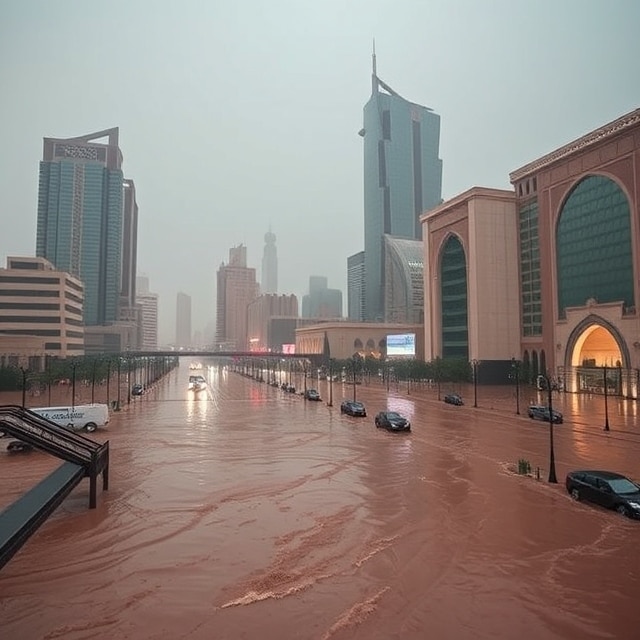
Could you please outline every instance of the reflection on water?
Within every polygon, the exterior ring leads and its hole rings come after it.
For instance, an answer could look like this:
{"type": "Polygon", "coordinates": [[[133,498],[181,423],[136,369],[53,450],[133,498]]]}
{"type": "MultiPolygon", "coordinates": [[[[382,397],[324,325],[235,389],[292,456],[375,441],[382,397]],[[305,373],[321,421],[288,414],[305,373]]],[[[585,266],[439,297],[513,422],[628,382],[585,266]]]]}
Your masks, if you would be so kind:
{"type": "MultiPolygon", "coordinates": [[[[478,408],[444,406],[433,389],[387,392],[383,384],[359,385],[357,392],[369,411],[366,419],[340,415],[340,401],[354,390],[348,385],[333,384],[333,405],[305,402],[301,397],[216,367],[207,369],[208,389],[196,394],[186,392],[188,371],[182,369],[112,419],[108,433],[112,454],[111,488],[93,512],[86,509],[88,487],[83,482],[0,574],[2,638],[81,640],[87,638],[187,638],[195,640],[250,638],[296,638],[313,640],[534,639],[637,638],[636,598],[640,590],[640,569],[634,561],[640,524],[570,498],[562,488],[508,472],[518,459],[545,460],[548,454],[548,428],[523,416],[514,416],[512,389],[480,389],[478,408]],[[412,421],[413,433],[396,434],[374,428],[373,415],[383,409],[399,411],[412,421]]],[[[604,433],[588,424],[598,410],[598,402],[567,395],[557,401],[570,420],[555,429],[558,479],[577,466],[612,468],[630,474],[637,464],[640,440],[633,431],[604,433]]],[[[0,457],[0,493],[35,484],[52,466],[44,453],[27,458],[0,457]]],[[[329,386],[323,380],[319,392],[327,399],[329,386]]]]}

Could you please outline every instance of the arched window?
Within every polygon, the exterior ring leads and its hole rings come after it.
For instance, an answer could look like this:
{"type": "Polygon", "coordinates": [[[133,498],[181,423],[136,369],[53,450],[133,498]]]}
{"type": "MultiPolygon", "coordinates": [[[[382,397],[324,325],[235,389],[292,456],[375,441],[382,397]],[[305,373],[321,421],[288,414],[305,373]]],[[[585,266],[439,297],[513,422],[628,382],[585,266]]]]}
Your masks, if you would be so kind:
{"type": "Polygon", "coordinates": [[[463,246],[458,238],[452,235],[448,238],[443,247],[441,256],[440,275],[441,295],[442,357],[458,357],[467,360],[469,356],[468,341],[467,281],[466,259],[463,246]]]}
{"type": "Polygon", "coordinates": [[[536,351],[532,349],[532,379],[535,380],[539,374],[540,373],[538,363],[538,355],[536,351]]]}
{"type": "Polygon", "coordinates": [[[621,301],[627,307],[634,307],[633,266],[631,236],[631,220],[629,203],[624,192],[613,180],[604,176],[596,175],[586,177],[575,186],[562,207],[556,228],[556,248],[559,316],[564,318],[566,307],[583,306],[590,298],[600,303],[621,301]]]}
{"type": "Polygon", "coordinates": [[[363,346],[363,345],[362,341],[358,338],[356,338],[354,342],[354,349],[357,351],[362,350],[363,346]]]}

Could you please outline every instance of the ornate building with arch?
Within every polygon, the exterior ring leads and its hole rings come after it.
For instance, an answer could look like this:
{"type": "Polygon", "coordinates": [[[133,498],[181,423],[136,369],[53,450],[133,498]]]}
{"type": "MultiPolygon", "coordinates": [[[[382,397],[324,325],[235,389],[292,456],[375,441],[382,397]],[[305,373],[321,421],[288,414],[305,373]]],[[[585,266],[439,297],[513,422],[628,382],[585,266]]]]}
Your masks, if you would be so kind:
{"type": "Polygon", "coordinates": [[[640,321],[637,308],[640,291],[640,213],[638,201],[640,194],[640,108],[510,173],[510,179],[515,189],[519,229],[519,275],[522,333],[521,343],[523,363],[529,362],[532,371],[552,375],[570,391],[602,391],[606,379],[612,391],[628,397],[637,397],[640,377],[640,321]]]}
{"type": "Polygon", "coordinates": [[[638,398],[640,389],[640,318],[637,310],[640,288],[640,108],[510,173],[514,191],[473,188],[421,216],[424,242],[425,358],[456,356],[478,361],[479,379],[504,383],[514,360],[521,362],[527,378],[533,380],[540,374],[547,375],[569,391],[603,392],[605,388],[622,396],[638,398]]]}

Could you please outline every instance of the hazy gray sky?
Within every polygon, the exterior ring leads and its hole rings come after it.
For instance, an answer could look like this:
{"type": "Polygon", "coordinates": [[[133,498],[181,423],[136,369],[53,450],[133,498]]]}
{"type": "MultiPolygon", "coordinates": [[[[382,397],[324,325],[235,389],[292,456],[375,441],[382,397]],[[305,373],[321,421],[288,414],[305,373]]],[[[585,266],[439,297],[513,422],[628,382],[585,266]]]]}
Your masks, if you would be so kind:
{"type": "Polygon", "coordinates": [[[160,297],[160,340],[173,342],[176,293],[181,290],[193,296],[193,330],[200,330],[215,316],[215,272],[232,245],[246,244],[249,264],[260,272],[264,235],[270,225],[277,237],[280,292],[306,294],[309,275],[327,275],[330,287],[342,289],[346,304],[346,257],[363,249],[362,122],[362,107],[370,95],[371,43],[376,38],[378,75],[404,97],[432,108],[441,116],[441,157],[443,161],[443,197],[447,199],[474,185],[507,188],[508,172],[640,105],[640,3],[636,0],[281,0],[183,0],[179,2],[160,0],[0,0],[0,257],[34,254],[38,174],[43,137],[70,137],[118,125],[126,176],[135,180],[140,211],[138,266],[160,297]]]}

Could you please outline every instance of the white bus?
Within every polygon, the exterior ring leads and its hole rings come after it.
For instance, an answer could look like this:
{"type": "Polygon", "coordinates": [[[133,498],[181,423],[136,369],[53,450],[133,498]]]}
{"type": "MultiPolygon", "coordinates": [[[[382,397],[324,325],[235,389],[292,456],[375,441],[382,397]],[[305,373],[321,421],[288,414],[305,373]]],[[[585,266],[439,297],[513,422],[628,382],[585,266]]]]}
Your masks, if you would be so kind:
{"type": "Polygon", "coordinates": [[[88,432],[94,432],[98,427],[105,426],[109,421],[109,412],[108,405],[95,403],[85,405],[54,407],[28,408],[29,410],[61,426],[76,430],[84,429],[88,432]]]}

